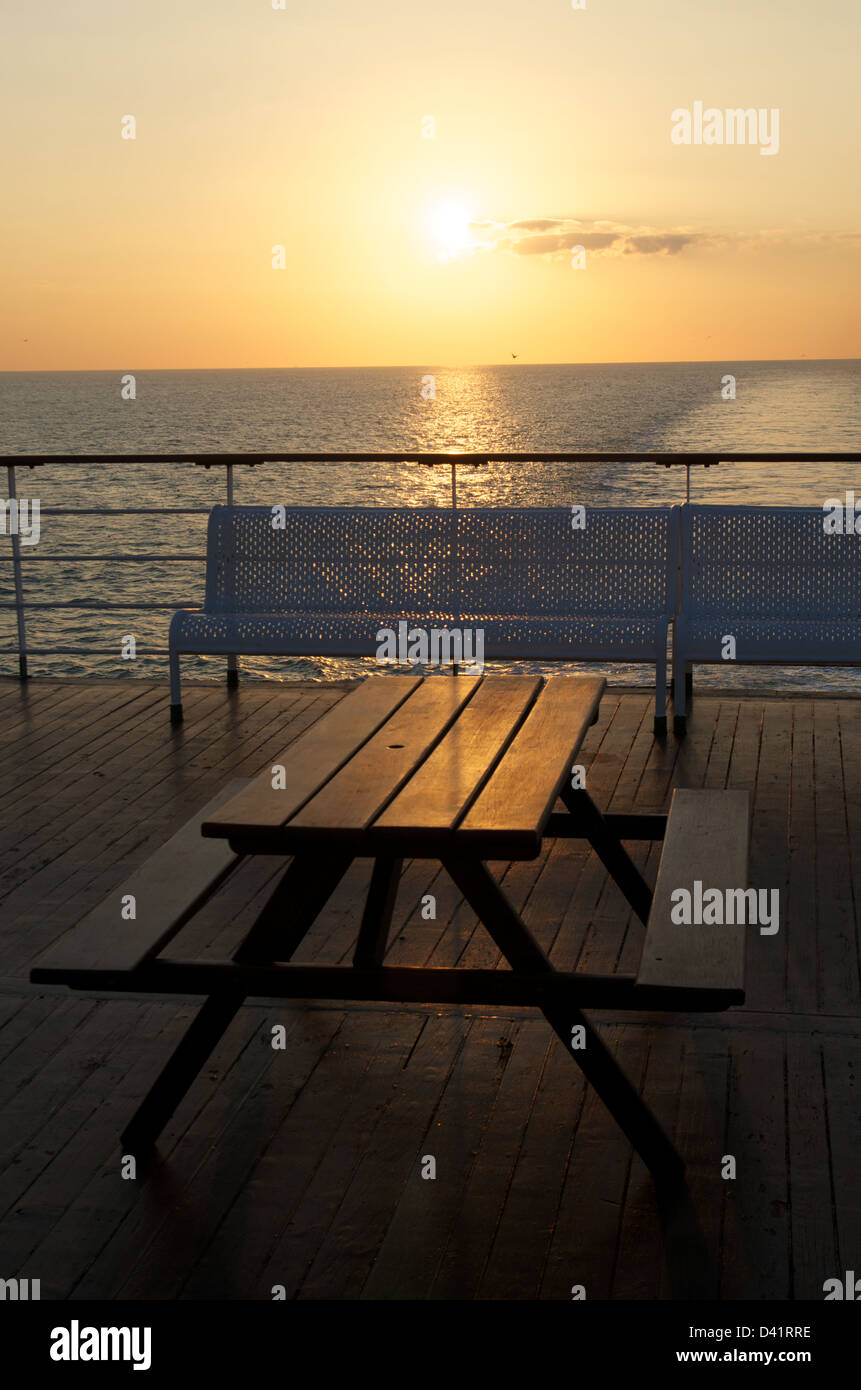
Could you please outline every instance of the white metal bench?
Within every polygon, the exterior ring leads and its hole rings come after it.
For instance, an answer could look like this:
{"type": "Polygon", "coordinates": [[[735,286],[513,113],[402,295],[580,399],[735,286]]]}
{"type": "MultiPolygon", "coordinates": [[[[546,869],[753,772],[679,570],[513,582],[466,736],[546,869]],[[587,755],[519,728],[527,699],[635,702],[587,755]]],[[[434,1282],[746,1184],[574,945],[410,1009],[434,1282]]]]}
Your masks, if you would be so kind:
{"type": "Polygon", "coordinates": [[[678,563],[678,508],[587,508],[584,529],[574,529],[568,509],[283,507],[277,528],[273,508],[216,506],[209,518],[204,609],[178,611],[170,624],[171,720],[181,722],[180,655],[202,653],[371,656],[379,650],[378,632],[406,620],[411,628],[483,628],[484,658],[655,663],[656,669],[655,731],[666,729],[666,662],[668,627],[675,611],[678,563]]]}
{"type": "Polygon", "coordinates": [[[823,509],[686,505],[681,509],[681,593],[673,640],[674,731],[685,732],[690,663],[801,665],[849,665],[861,662],[861,534],[826,534],[823,509]],[[735,656],[727,659],[728,637],[734,638],[735,656]]]}

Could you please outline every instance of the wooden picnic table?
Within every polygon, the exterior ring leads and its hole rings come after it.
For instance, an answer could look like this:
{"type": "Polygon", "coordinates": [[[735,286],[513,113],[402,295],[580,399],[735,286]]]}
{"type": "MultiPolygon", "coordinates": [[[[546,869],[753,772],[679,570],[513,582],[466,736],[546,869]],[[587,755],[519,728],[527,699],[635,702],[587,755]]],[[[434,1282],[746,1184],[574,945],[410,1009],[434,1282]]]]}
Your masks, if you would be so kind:
{"type": "Polygon", "coordinates": [[[694,872],[723,874],[731,885],[747,875],[747,793],[678,791],[668,816],[602,814],[573,770],[583,738],[597,717],[605,682],[599,677],[501,675],[432,677],[381,675],[368,678],[313,725],[255,779],[214,800],[133,876],[134,890],[146,905],[118,942],[110,901],[89,914],[59,960],[34,970],[30,978],[86,986],[207,995],[206,1001],[122,1136],[128,1152],[149,1149],[246,997],[273,997],[538,1007],[657,1178],[677,1179],[683,1164],[653,1115],[581,1009],[718,1009],[743,1000],[744,940],[738,931],[699,933],[672,925],[668,889],[694,872]],[[488,861],[535,859],[546,837],[587,839],[648,931],[637,976],[556,971],[488,867],[488,861]],[[402,863],[405,858],[439,860],[500,950],[510,969],[387,967],[383,964],[402,863]],[[231,961],[159,960],[158,953],[243,856],[284,856],[286,870],[231,961]],[[375,861],[350,967],[290,963],[304,937],[356,857],[375,861]],[[666,838],[655,898],[621,841],[666,838]]]}

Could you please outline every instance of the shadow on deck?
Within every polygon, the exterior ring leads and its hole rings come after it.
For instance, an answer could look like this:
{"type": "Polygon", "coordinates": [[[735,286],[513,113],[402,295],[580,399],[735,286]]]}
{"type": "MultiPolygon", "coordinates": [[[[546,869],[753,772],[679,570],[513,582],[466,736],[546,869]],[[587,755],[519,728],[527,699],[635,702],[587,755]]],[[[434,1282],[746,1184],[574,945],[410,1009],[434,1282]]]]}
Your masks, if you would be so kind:
{"type": "MultiPolygon", "coordinates": [[[[591,793],[605,809],[665,810],[673,785],[750,788],[755,798],[750,883],[780,889],[781,932],[748,938],[747,1006],[719,1015],[590,1015],[688,1161],[688,1190],[672,1209],[659,1209],[650,1176],[536,1010],[255,1002],[245,1006],[162,1136],[157,1163],[137,1182],[122,1179],[118,1135],[195,1011],[194,1002],[80,995],[28,985],[29,964],[232,777],[254,775],[345,693],[346,686],[247,684],[229,697],[221,686],[189,686],[182,729],[168,728],[166,687],[141,681],[43,681],[0,684],[0,718],[7,743],[2,773],[0,976],[0,1276],[40,1278],[43,1298],[270,1299],[279,1284],[290,1298],[569,1299],[576,1283],[592,1298],[822,1299],[824,1281],[859,1265],[861,1219],[854,1168],[861,1143],[858,917],[861,813],[861,701],[697,696],[685,741],[653,742],[650,695],[610,688],[581,752],[591,793]],[[272,1026],[286,1025],[286,1049],[272,1050],[272,1026]],[[721,1177],[724,1155],[736,1158],[736,1180],[721,1177]],[[421,1177],[425,1155],[436,1158],[436,1179],[421,1177]]],[[[583,842],[556,842],[536,862],[493,865],[535,935],[560,969],[635,971],[644,931],[583,842]]],[[[387,964],[495,967],[500,955],[437,865],[416,860],[404,865],[387,964]],[[421,916],[425,894],[436,898],[436,920],[421,916]]],[[[241,867],[185,935],[181,954],[224,959],[281,868],[275,859],[241,867]]],[[[295,959],[348,963],[370,870],[354,864],[295,959]]],[[[658,846],[633,845],[632,854],[653,882],[658,846]]]]}

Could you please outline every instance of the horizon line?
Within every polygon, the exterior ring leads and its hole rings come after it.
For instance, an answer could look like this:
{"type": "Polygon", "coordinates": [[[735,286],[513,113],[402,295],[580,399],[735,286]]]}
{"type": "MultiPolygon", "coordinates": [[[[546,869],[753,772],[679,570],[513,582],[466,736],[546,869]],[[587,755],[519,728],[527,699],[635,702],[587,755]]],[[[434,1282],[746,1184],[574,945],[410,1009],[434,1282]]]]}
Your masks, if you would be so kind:
{"type": "Polygon", "coordinates": [[[657,366],[718,365],[730,363],[747,365],[797,363],[861,362],[861,356],[764,358],[742,358],[727,356],[707,359],[669,359],[588,361],[513,362],[411,363],[397,363],[284,366],[260,366],[242,367],[228,366],[206,367],[130,367],[127,363],[122,366],[73,368],[64,367],[44,368],[0,368],[0,376],[11,375],[112,373],[120,371],[154,372],[333,371],[423,370],[473,370],[504,367],[562,367],[657,366]]]}

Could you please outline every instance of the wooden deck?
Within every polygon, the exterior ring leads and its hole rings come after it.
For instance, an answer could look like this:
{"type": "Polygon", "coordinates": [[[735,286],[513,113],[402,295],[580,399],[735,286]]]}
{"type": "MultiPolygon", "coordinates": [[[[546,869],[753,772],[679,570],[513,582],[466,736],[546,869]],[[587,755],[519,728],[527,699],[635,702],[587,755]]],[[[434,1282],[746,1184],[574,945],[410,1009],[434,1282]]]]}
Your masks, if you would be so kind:
{"type": "MultiPolygon", "coordinates": [[[[0,941],[0,1277],[40,1278],[43,1298],[268,1299],[279,1284],[290,1298],[570,1299],[575,1283],[592,1299],[821,1299],[824,1280],[861,1267],[861,1203],[855,1169],[861,1146],[861,1042],[858,905],[861,888],[861,701],[697,696],[685,742],[652,740],[650,694],[609,690],[582,752],[590,791],[605,809],[664,810],[673,785],[749,788],[755,796],[751,884],[781,890],[781,929],[774,938],[749,932],[747,1006],[719,1015],[591,1015],[688,1160],[687,1196],[660,1210],[650,1177],[543,1019],[533,1011],[254,1002],[245,1007],[163,1135],[158,1163],[139,1181],[122,1180],[117,1136],[193,1014],[195,1002],[78,995],[28,985],[29,965],[230,778],[255,774],[338,699],[346,687],[268,684],[188,686],[182,729],[169,729],[166,686],[134,681],[36,681],[0,684],[2,908],[0,941]],[[270,1047],[274,1024],[287,1026],[286,1050],[270,1047]],[[436,1158],[436,1180],[421,1178],[422,1156],[436,1158]],[[737,1160],[735,1181],[720,1177],[726,1154],[737,1160]]],[[[557,842],[537,862],[494,866],[533,931],[561,969],[635,970],[644,932],[593,855],[578,842],[557,842]]],[[[498,952],[434,863],[405,865],[387,963],[498,966],[498,952]],[[421,917],[424,894],[436,896],[436,921],[421,917]]],[[[268,859],[240,869],[192,927],[200,957],[223,958],[280,865],[268,859]]],[[[348,962],[369,865],[350,871],[297,958],[348,962]]],[[[631,847],[654,880],[657,846],[631,847]]]]}

